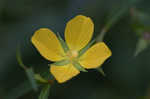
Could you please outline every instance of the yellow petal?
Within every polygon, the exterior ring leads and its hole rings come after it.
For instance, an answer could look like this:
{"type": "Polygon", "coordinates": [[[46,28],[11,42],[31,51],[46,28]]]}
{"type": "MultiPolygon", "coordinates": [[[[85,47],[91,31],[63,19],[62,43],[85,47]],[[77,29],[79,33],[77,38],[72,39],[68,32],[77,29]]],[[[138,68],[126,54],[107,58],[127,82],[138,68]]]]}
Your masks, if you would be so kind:
{"type": "Polygon", "coordinates": [[[59,83],[63,83],[67,81],[68,80],[69,80],[81,72],[79,71],[71,64],[66,64],[68,65],[60,66],[51,65],[50,70],[50,71],[52,74],[56,79],[59,83]]]}
{"type": "Polygon", "coordinates": [[[94,45],[83,54],[84,55],[80,57],[80,62],[79,60],[80,63],[83,67],[88,69],[92,68],[96,68],[102,65],[106,59],[110,57],[111,55],[112,54],[110,49],[109,49],[105,43],[101,42],[98,43],[94,45]]]}
{"type": "Polygon", "coordinates": [[[94,29],[94,25],[91,19],[88,17],[80,15],[78,15],[67,23],[65,31],[65,36],[66,42],[71,50],[77,50],[77,51],[81,49],[86,46],[91,39],[93,34],[94,29]]]}
{"type": "Polygon", "coordinates": [[[58,61],[64,59],[62,56],[64,55],[64,52],[59,41],[54,33],[50,30],[46,28],[42,28],[38,30],[37,30],[32,37],[31,40],[33,44],[37,49],[43,57],[44,57],[48,60],[53,61],[58,61]]]}

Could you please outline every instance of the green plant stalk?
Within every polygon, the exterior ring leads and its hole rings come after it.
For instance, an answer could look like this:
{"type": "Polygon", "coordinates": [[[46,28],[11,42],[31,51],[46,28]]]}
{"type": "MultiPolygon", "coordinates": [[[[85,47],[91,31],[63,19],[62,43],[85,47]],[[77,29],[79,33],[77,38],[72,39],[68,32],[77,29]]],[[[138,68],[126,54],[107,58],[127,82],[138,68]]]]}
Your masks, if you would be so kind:
{"type": "Polygon", "coordinates": [[[106,34],[111,27],[115,24],[116,24],[117,21],[120,20],[125,13],[127,11],[128,11],[129,8],[134,5],[138,3],[140,0],[132,0],[130,4],[127,6],[123,8],[116,14],[115,15],[114,17],[113,17],[109,20],[108,21],[105,25],[103,29],[101,30],[100,35],[96,38],[98,38],[98,41],[102,42],[106,34]]]}
{"type": "Polygon", "coordinates": [[[27,68],[23,63],[21,56],[20,47],[18,46],[16,53],[16,58],[18,62],[20,67],[22,67],[25,71],[27,68]]]}

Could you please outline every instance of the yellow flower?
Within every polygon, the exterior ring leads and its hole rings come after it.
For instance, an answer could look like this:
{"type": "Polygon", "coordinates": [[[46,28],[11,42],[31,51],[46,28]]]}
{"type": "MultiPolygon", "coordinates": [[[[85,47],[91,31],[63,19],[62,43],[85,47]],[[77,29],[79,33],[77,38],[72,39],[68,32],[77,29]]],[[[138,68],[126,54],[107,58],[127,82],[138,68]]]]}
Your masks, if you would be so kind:
{"type": "Polygon", "coordinates": [[[61,62],[64,64],[51,64],[50,69],[50,71],[59,83],[63,83],[72,78],[80,73],[80,71],[87,71],[83,69],[91,69],[100,67],[104,62],[105,60],[111,56],[111,51],[104,42],[99,42],[95,44],[92,47],[88,48],[83,54],[79,53],[87,46],[91,39],[93,34],[94,29],[94,25],[91,19],[88,17],[81,15],[79,15],[69,21],[66,26],[65,33],[65,40],[68,47],[68,50],[64,50],[59,38],[49,29],[45,28],[42,28],[36,31],[31,40],[33,44],[37,49],[43,57],[50,61],[61,63],[61,62]]]}

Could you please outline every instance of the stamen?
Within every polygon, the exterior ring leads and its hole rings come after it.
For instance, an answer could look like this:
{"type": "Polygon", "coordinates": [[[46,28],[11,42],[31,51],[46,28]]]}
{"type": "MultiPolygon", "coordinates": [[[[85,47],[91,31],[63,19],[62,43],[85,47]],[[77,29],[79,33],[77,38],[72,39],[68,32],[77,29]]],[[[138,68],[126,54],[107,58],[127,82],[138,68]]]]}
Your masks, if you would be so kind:
{"type": "Polygon", "coordinates": [[[73,60],[78,56],[78,52],[74,50],[71,50],[66,53],[68,54],[66,54],[69,59],[69,60],[73,60]]]}

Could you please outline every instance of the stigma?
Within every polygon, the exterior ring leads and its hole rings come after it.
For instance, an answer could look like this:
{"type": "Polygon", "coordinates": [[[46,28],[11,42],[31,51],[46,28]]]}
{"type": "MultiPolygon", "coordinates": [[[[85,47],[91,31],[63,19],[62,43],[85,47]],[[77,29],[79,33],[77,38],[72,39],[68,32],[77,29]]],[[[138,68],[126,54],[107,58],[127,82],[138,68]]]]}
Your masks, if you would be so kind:
{"type": "Polygon", "coordinates": [[[70,59],[68,60],[73,60],[77,58],[78,56],[78,51],[72,50],[71,50],[67,52],[67,57],[70,59]]]}

